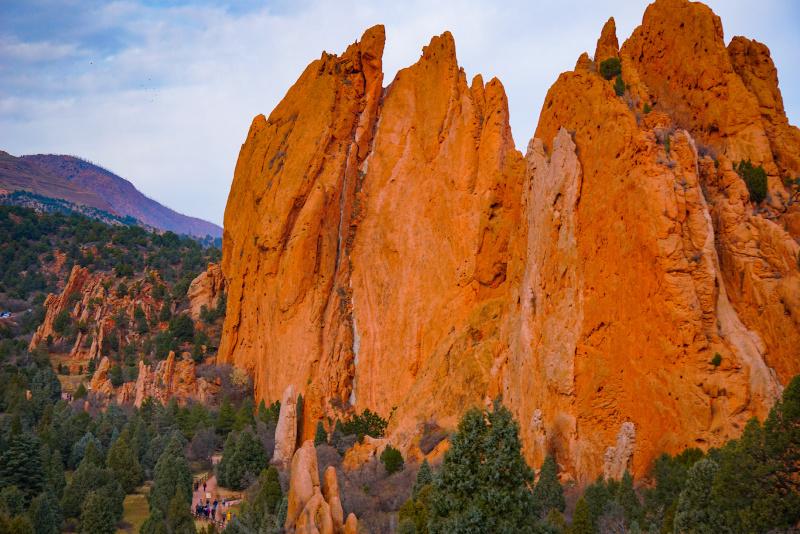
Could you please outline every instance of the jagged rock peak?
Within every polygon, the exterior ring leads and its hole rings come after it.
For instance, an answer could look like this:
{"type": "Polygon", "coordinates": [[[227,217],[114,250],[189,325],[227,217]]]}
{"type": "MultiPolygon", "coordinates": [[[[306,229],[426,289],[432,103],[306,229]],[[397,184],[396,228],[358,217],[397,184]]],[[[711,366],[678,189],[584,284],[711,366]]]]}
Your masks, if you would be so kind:
{"type": "Polygon", "coordinates": [[[599,65],[602,61],[619,55],[619,44],[617,38],[615,20],[611,16],[604,25],[602,29],[601,34],[597,42],[594,57],[595,63],[599,65]]]}

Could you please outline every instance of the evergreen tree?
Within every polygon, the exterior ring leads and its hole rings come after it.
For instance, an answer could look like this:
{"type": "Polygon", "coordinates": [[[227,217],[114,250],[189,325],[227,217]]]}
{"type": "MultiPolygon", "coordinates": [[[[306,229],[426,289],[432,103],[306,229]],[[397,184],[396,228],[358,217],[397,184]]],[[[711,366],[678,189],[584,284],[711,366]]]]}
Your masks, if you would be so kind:
{"type": "Polygon", "coordinates": [[[7,486],[0,491],[0,515],[6,515],[10,517],[22,514],[26,506],[26,498],[24,493],[15,486],[7,486]]]}
{"type": "Polygon", "coordinates": [[[30,500],[42,490],[45,480],[45,476],[41,456],[41,442],[36,436],[28,432],[21,432],[11,438],[8,448],[0,455],[0,487],[9,486],[16,486],[24,495],[26,500],[30,500]]]}
{"type": "Polygon", "coordinates": [[[399,450],[387,444],[380,456],[380,460],[384,465],[385,469],[388,474],[392,474],[403,469],[404,464],[404,460],[399,450]]]}
{"type": "Polygon", "coordinates": [[[106,461],[108,468],[112,470],[125,493],[131,493],[142,481],[142,469],[134,452],[129,446],[125,437],[121,436],[113,444],[109,449],[106,461]]]}
{"type": "Polygon", "coordinates": [[[577,502],[571,526],[569,530],[570,534],[594,534],[595,531],[593,525],[590,509],[586,500],[582,495],[577,502]]]}
{"type": "Polygon", "coordinates": [[[88,495],[82,506],[81,515],[81,533],[86,534],[114,534],[116,531],[116,520],[115,515],[109,506],[108,501],[102,494],[96,491],[92,491],[88,495]]]}
{"type": "Polygon", "coordinates": [[[675,531],[688,534],[711,534],[720,532],[715,512],[712,508],[708,498],[710,494],[714,479],[719,469],[717,463],[712,460],[704,459],[695,463],[689,471],[686,484],[679,497],[675,518],[675,531]]]}
{"type": "Polygon", "coordinates": [[[314,441],[315,447],[323,444],[327,444],[327,433],[322,422],[318,420],[315,433],[314,441]]]}
{"type": "Polygon", "coordinates": [[[196,531],[193,519],[190,510],[191,496],[186,494],[184,487],[178,487],[176,493],[172,498],[169,503],[167,515],[167,530],[172,534],[194,534],[196,531]]]}
{"type": "Polygon", "coordinates": [[[263,515],[270,514],[276,514],[279,506],[283,497],[283,490],[281,490],[281,482],[278,474],[278,470],[271,466],[269,468],[263,469],[258,477],[258,492],[253,500],[253,506],[257,511],[263,515]]]}
{"type": "Polygon", "coordinates": [[[51,489],[55,498],[60,499],[63,493],[66,483],[64,472],[65,468],[61,459],[61,455],[58,450],[54,450],[50,456],[46,475],[47,483],[51,489]]]}
{"type": "Polygon", "coordinates": [[[224,397],[217,416],[216,427],[218,433],[222,436],[226,436],[230,433],[234,426],[236,418],[234,410],[228,398],[224,397]]]}
{"type": "Polygon", "coordinates": [[[261,442],[249,431],[244,431],[237,434],[231,433],[225,443],[222,458],[217,468],[218,479],[221,485],[235,489],[244,489],[269,462],[261,442]]]}
{"type": "Polygon", "coordinates": [[[621,506],[624,511],[625,519],[628,525],[641,523],[643,518],[642,513],[642,507],[633,487],[633,478],[626,469],[617,491],[617,501],[621,506]]]}
{"type": "Polygon", "coordinates": [[[32,500],[29,511],[29,515],[36,534],[59,534],[62,519],[59,503],[49,491],[44,491],[32,500]]]}
{"type": "Polygon", "coordinates": [[[534,498],[542,516],[547,516],[550,510],[554,509],[562,513],[565,509],[565,502],[563,489],[558,479],[557,472],[557,465],[553,456],[549,454],[545,459],[540,472],[539,477],[533,492],[534,498]]]}
{"type": "Polygon", "coordinates": [[[612,499],[611,491],[601,476],[596,481],[587,487],[584,493],[584,497],[589,511],[592,528],[595,529],[608,504],[612,499]]]}
{"type": "Polygon", "coordinates": [[[241,431],[250,426],[254,426],[255,422],[253,413],[254,407],[251,399],[246,399],[242,404],[240,408],[236,413],[233,429],[237,431],[241,431]]]}
{"type": "Polygon", "coordinates": [[[521,455],[521,445],[518,434],[518,426],[507,409],[496,403],[493,411],[486,412],[475,409],[469,410],[460,421],[457,432],[453,437],[451,447],[446,453],[439,475],[435,478],[431,500],[429,528],[432,533],[469,532],[535,532],[537,520],[535,504],[529,487],[533,482],[533,474],[521,455]]]}
{"type": "Polygon", "coordinates": [[[173,436],[160,456],[156,465],[154,473],[154,483],[149,496],[151,516],[157,509],[166,519],[171,499],[181,490],[185,500],[185,506],[188,510],[191,503],[192,478],[188,463],[183,454],[182,445],[177,437],[173,436]]]}
{"type": "Polygon", "coordinates": [[[412,497],[416,498],[422,489],[433,483],[433,473],[427,460],[427,458],[425,458],[422,463],[418,472],[416,478],[412,491],[412,497]]]}

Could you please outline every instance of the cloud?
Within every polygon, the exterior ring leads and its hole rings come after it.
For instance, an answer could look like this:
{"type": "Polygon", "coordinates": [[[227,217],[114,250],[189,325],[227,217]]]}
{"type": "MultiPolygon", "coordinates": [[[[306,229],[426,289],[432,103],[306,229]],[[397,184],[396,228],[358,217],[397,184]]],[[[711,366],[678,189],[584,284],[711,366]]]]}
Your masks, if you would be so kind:
{"type": "MultiPolygon", "coordinates": [[[[253,116],[271,111],[307,65],[324,50],[339,54],[371,25],[384,22],[388,30],[384,62],[385,84],[389,83],[397,70],[415,62],[431,36],[449,29],[455,36],[459,59],[468,74],[500,77],[508,93],[515,141],[523,149],[532,134],[546,91],[562,71],[571,69],[582,50],[592,52],[602,24],[612,14],[616,19],[621,42],[640,21],[647,1],[611,0],[602,3],[576,0],[533,2],[513,1],[500,3],[472,0],[381,2],[308,0],[300,2],[239,2],[227,5],[211,1],[152,1],[79,2],[75,0],[33,0],[4,3],[0,10],[0,148],[15,153],[71,153],[91,159],[133,181],[143,192],[182,212],[220,222],[239,149],[253,116]]],[[[792,26],[799,13],[794,2],[762,2],[754,13],[750,1],[717,0],[710,2],[723,19],[727,38],[740,32],[768,43],[779,69],[786,106],[796,124],[800,108],[799,79],[793,66],[800,64],[798,35],[792,26]]]]}

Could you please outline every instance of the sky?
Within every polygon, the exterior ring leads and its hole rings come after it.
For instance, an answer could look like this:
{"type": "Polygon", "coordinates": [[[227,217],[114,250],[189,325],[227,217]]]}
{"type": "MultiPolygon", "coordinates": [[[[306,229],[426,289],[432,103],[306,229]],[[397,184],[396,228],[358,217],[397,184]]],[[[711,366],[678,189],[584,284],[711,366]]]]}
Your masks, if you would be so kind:
{"type": "MultiPolygon", "coordinates": [[[[455,37],[458,58],[469,79],[480,72],[487,81],[496,75],[503,83],[508,94],[514,143],[523,151],[533,132],[546,91],[561,72],[572,69],[582,51],[592,54],[603,23],[614,15],[621,44],[639,23],[649,0],[454,1],[274,0],[224,2],[212,0],[128,0],[108,2],[93,0],[0,0],[0,148],[15,155],[38,153],[72,154],[91,160],[133,182],[145,194],[181,212],[221,224],[239,149],[254,115],[269,114],[310,61],[318,58],[323,50],[339,54],[373,24],[386,25],[387,41],[384,56],[384,84],[391,82],[397,70],[415,62],[432,36],[449,29],[455,37]]],[[[707,0],[722,20],[727,43],[734,35],[746,35],[769,45],[777,70],[790,123],[800,124],[800,2],[793,0],[707,0]]]]}

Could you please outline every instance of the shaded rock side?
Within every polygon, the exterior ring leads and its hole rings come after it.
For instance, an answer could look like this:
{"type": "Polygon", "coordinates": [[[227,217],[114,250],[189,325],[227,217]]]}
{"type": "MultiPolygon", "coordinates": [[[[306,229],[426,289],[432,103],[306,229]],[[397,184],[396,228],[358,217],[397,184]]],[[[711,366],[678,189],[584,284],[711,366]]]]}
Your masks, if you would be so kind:
{"type": "Polygon", "coordinates": [[[275,446],[271,462],[280,466],[284,470],[288,468],[291,462],[296,449],[298,424],[297,415],[297,396],[293,386],[289,385],[284,392],[281,401],[279,416],[275,432],[275,446]]]}

